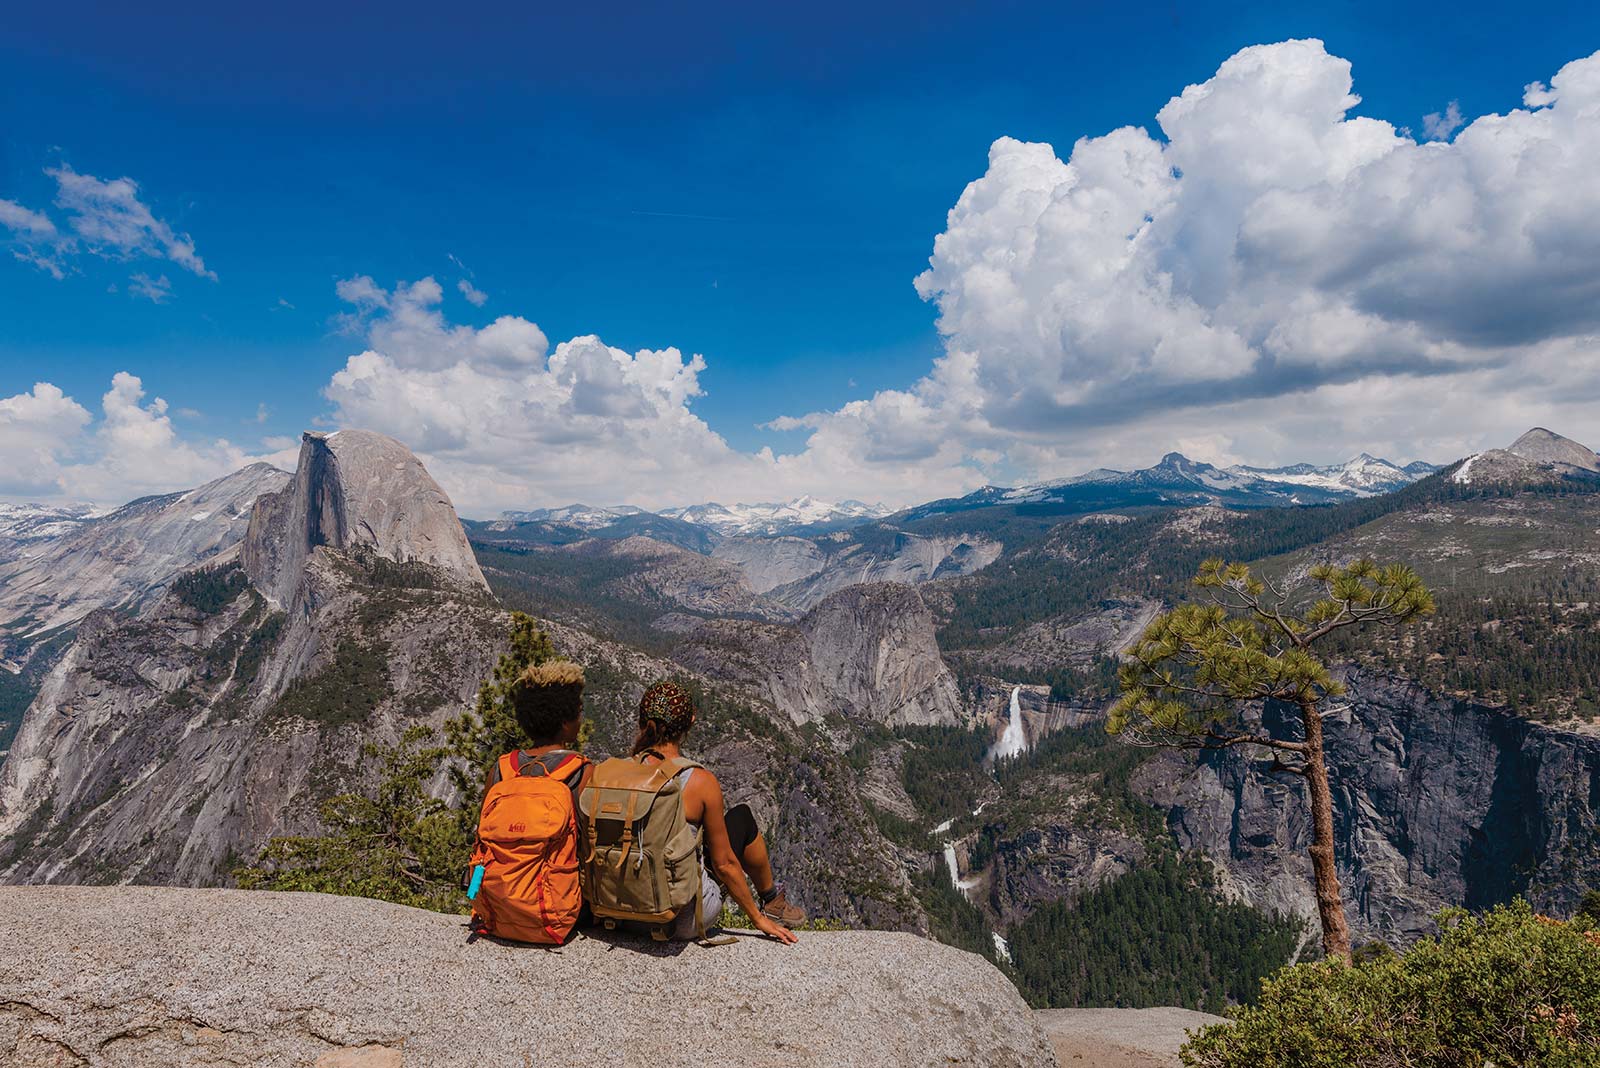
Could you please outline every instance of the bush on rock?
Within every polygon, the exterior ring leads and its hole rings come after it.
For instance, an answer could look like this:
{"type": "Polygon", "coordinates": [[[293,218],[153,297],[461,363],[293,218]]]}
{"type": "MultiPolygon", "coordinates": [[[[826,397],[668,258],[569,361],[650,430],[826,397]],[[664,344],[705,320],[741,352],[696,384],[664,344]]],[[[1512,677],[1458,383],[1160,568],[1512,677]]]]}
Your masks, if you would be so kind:
{"type": "Polygon", "coordinates": [[[1265,983],[1258,1003],[1233,1010],[1234,1023],[1204,1029],[1183,1048],[1182,1061],[1191,1068],[1417,1068],[1512,1068],[1600,1068],[1600,930],[1586,912],[1568,923],[1537,914],[1521,899],[1477,917],[1457,908],[1439,915],[1440,933],[1399,954],[1372,954],[1353,966],[1337,958],[1285,968],[1265,983]]]}

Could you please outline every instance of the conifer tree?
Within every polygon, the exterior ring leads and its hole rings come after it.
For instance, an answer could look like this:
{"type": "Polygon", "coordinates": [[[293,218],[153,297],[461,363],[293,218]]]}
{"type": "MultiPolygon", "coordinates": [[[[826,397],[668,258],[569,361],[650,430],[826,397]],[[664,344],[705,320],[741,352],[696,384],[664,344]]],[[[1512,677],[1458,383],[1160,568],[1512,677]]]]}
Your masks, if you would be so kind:
{"type": "Polygon", "coordinates": [[[432,727],[420,724],[406,729],[395,746],[367,745],[362,757],[377,775],[356,789],[330,798],[318,805],[319,834],[271,838],[256,862],[233,873],[245,889],[302,890],[370,897],[440,911],[464,911],[465,905],[459,882],[471,851],[487,771],[501,753],[530,744],[516,720],[510,699],[511,686],[525,668],[557,657],[549,638],[528,614],[513,612],[509,650],[500,657],[491,678],[482,683],[473,709],[446,721],[444,745],[432,727]],[[454,787],[450,803],[433,795],[441,767],[454,787]]]}
{"type": "Polygon", "coordinates": [[[1206,601],[1185,604],[1156,618],[1133,647],[1119,674],[1122,695],[1111,710],[1106,729],[1138,744],[1204,750],[1253,748],[1271,753],[1273,771],[1301,776],[1307,784],[1312,820],[1311,857],[1324,954],[1350,958],[1350,941],[1335,861],[1332,800],[1321,725],[1327,701],[1345,692],[1312,648],[1337,631],[1369,624],[1398,626],[1434,612],[1433,598],[1414,571],[1400,563],[1381,567],[1366,558],[1342,567],[1320,565],[1309,570],[1306,584],[1278,584],[1253,574],[1248,566],[1214,559],[1204,562],[1194,580],[1206,601]],[[1298,711],[1299,732],[1272,733],[1259,712],[1267,701],[1286,702],[1298,711]]]}

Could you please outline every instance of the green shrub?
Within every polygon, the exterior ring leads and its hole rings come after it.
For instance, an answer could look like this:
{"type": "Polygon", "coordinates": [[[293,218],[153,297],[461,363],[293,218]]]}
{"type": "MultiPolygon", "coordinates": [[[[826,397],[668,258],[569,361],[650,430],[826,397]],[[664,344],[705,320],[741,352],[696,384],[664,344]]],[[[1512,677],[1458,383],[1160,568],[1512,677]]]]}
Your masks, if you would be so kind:
{"type": "Polygon", "coordinates": [[[306,891],[368,897],[444,912],[466,912],[459,881],[467,861],[469,842],[462,839],[457,818],[445,803],[428,795],[428,785],[447,750],[434,743],[435,733],[425,725],[407,729],[396,746],[364,746],[365,758],[382,769],[377,786],[332,797],[318,807],[324,834],[272,838],[254,865],[233,872],[241,888],[286,891],[306,891]]]}
{"type": "Polygon", "coordinates": [[[1404,954],[1380,955],[1354,967],[1335,958],[1285,969],[1266,982],[1256,1004],[1234,1011],[1234,1023],[1205,1029],[1183,1047],[1182,1061],[1191,1068],[1422,1068],[1512,1068],[1597,1068],[1600,1064],[1600,934],[1586,917],[1566,923],[1538,915],[1521,899],[1478,917],[1453,909],[1439,915],[1440,935],[1422,940],[1404,954]]]}

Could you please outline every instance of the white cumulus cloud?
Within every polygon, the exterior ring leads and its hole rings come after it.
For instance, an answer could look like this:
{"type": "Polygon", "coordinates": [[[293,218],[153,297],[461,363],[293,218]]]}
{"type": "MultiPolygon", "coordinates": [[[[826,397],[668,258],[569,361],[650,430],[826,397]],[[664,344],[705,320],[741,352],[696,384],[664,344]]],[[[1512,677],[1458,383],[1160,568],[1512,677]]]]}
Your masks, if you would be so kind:
{"type": "MultiPolygon", "coordinates": [[[[332,422],[387,432],[417,450],[460,507],[472,514],[583,499],[659,506],[711,499],[768,500],[829,488],[869,493],[875,483],[858,477],[858,464],[823,437],[802,455],[779,457],[767,450],[747,454],[734,449],[691,409],[707,367],[705,358],[671,348],[625,351],[588,334],[551,346],[537,324],[517,316],[503,316],[481,328],[452,324],[439,311],[443,291],[431,277],[385,289],[362,275],[336,285],[365,334],[367,349],[348,358],[323,391],[333,405],[332,422]]],[[[872,476],[883,490],[911,481],[912,493],[946,477],[937,464],[919,473],[920,457],[904,451],[872,476]]]]}
{"type": "Polygon", "coordinates": [[[223,439],[201,442],[183,439],[173,424],[165,399],[148,398],[141,378],[127,372],[118,372],[101,398],[99,416],[49,382],[37,383],[31,391],[0,399],[0,496],[84,500],[115,505],[143,495],[186,489],[235,470],[259,458],[223,439]]]}
{"type": "Polygon", "coordinates": [[[0,494],[55,496],[61,492],[59,481],[64,457],[92,419],[91,413],[53,384],[42,382],[34,385],[31,391],[0,399],[0,473],[0,494]]]}
{"type": "MultiPolygon", "coordinates": [[[[864,458],[912,455],[968,465],[987,449],[1000,450],[1013,477],[1066,473],[1081,463],[1148,461],[1182,436],[1206,440],[1217,424],[1230,426],[1240,445],[1288,444],[1282,451],[1241,453],[1251,460],[1330,459],[1388,440],[1399,454],[1451,459],[1465,424],[1493,443],[1535,413],[1580,435],[1595,428],[1594,335],[1600,327],[1600,126],[1600,54],[1576,61],[1524,92],[1528,109],[1477,118],[1449,140],[1419,144],[1384,121],[1358,115],[1350,65],[1311,40],[1247,48],[1223,63],[1212,79],[1185,89],[1156,114],[1160,138],[1134,126],[1079,140],[1064,159],[1050,146],[1001,137],[991,148],[987,172],[965,188],[916,288],[936,306],[947,353],[921,383],[831,412],[791,417],[780,425],[814,427],[813,442],[836,436],[864,458]],[[1358,420],[1331,406],[1334,398],[1360,393],[1396,398],[1358,420]]],[[[1459,116],[1459,108],[1439,118],[1436,135],[1459,116]]]]}

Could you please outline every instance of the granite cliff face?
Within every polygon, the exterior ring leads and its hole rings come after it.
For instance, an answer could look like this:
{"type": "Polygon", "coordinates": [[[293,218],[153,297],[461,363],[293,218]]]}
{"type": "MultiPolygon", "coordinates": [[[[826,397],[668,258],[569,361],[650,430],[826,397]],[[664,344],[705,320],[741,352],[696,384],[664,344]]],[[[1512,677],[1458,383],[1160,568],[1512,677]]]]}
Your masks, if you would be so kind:
{"type": "Polygon", "coordinates": [[[330,435],[305,433],[294,479],[279,492],[263,497],[252,511],[241,557],[247,576],[274,607],[287,608],[304,573],[307,560],[320,546],[342,551],[360,548],[397,563],[420,563],[436,568],[461,584],[487,589],[484,578],[448,497],[408,449],[385,435],[363,430],[343,430],[330,435]]]}
{"type": "Polygon", "coordinates": [[[307,828],[319,797],[362,776],[362,743],[391,738],[411,722],[436,722],[468,703],[505,639],[507,616],[494,606],[449,503],[407,450],[381,435],[346,431],[326,438],[308,435],[294,481],[254,502],[244,543],[209,558],[210,597],[189,596],[169,579],[147,593],[140,611],[90,613],[33,700],[0,775],[0,879],[23,882],[129,880],[201,884],[218,878],[273,833],[307,828]]]}
{"type": "Polygon", "coordinates": [[[921,584],[939,578],[973,573],[993,563],[1002,553],[1000,542],[977,536],[925,536],[878,527],[807,539],[794,537],[728,539],[713,549],[713,556],[737,565],[756,592],[798,611],[808,610],[834,593],[855,585],[879,583],[921,584]]]}
{"type": "Polygon", "coordinates": [[[183,570],[223,557],[243,540],[254,504],[261,497],[281,489],[290,476],[266,464],[255,464],[189,491],[136,500],[102,517],[77,520],[44,536],[8,541],[0,555],[0,660],[26,657],[34,639],[75,625],[96,608],[137,609],[159,596],[173,577],[183,570]]]}
{"type": "Polygon", "coordinates": [[[654,602],[698,615],[786,620],[795,618],[796,613],[759,595],[745,579],[740,570],[726,562],[647,537],[633,536],[616,540],[592,539],[556,551],[612,561],[625,572],[603,584],[602,593],[642,603],[654,602]]]}
{"type": "MultiPolygon", "coordinates": [[[[409,725],[439,723],[468,705],[505,646],[511,622],[488,589],[447,498],[408,451],[380,434],[307,435],[293,480],[281,474],[238,523],[236,541],[179,582],[164,574],[131,610],[90,612],[46,678],[0,771],[0,883],[140,882],[207,886],[223,881],[274,835],[315,831],[318,801],[373,777],[361,757],[364,744],[390,742],[409,725]]],[[[720,777],[730,803],[750,802],[772,835],[774,854],[796,899],[814,912],[851,924],[927,930],[898,854],[877,833],[838,751],[803,738],[789,710],[777,711],[761,686],[721,685],[693,750],[720,777]]],[[[957,695],[934,645],[931,621],[912,590],[903,604],[894,594],[841,599],[836,611],[865,613],[837,624],[873,627],[873,648],[853,651],[852,675],[812,669],[809,715],[841,710],[898,721],[957,714],[957,695]],[[915,643],[916,655],[902,662],[891,646],[902,639],[915,643]]],[[[640,538],[572,549],[603,553],[623,593],[700,612],[750,612],[759,601],[732,565],[640,538]]],[[[541,621],[558,649],[589,669],[584,705],[596,726],[594,756],[622,750],[633,737],[632,714],[645,685],[686,673],[684,664],[558,621],[541,621]]],[[[820,656],[846,641],[817,613],[820,656]]]]}
{"type": "MultiPolygon", "coordinates": [[[[1538,906],[1563,915],[1573,910],[1585,887],[1600,886],[1600,732],[1578,732],[1548,727],[1494,708],[1440,696],[1370,671],[1350,674],[1350,693],[1325,720],[1330,772],[1336,805],[1336,845],[1353,934],[1406,944],[1428,929],[1431,915],[1449,905],[1484,907],[1522,893],[1538,906]]],[[[1181,847],[1202,849],[1224,868],[1234,891],[1260,908],[1314,917],[1306,849],[1309,823],[1303,789],[1289,777],[1273,778],[1239,753],[1210,754],[1194,765],[1172,757],[1155,762],[1143,777],[1143,792],[1168,812],[1168,824],[1181,847]]]]}
{"type": "Polygon", "coordinates": [[[723,620],[708,621],[692,631],[675,657],[699,672],[754,688],[797,724],[819,722],[833,712],[863,722],[889,726],[962,724],[969,718],[958,685],[939,654],[932,615],[913,588],[885,583],[847,587],[822,601],[792,627],[723,620]]]}

